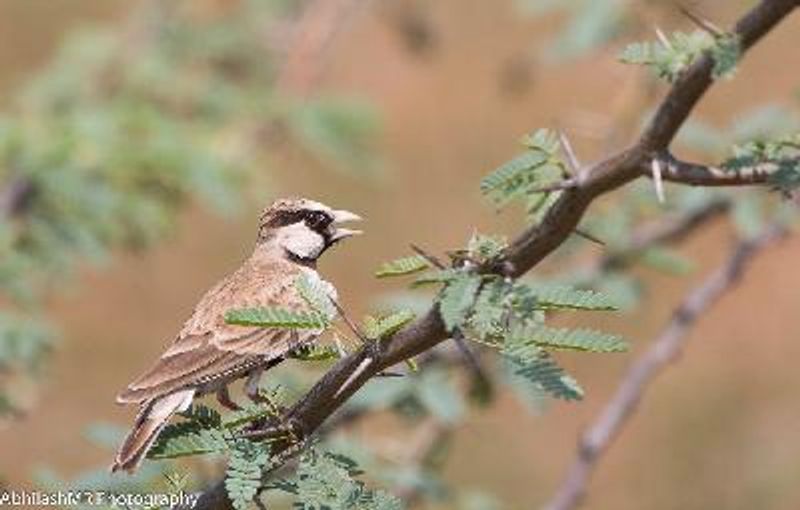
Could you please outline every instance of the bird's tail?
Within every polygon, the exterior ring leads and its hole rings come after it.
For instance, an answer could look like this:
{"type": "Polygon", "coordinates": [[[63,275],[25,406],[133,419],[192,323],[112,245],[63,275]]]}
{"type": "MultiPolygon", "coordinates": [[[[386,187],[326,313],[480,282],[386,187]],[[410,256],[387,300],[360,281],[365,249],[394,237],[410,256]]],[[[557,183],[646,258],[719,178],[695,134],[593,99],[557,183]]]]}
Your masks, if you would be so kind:
{"type": "Polygon", "coordinates": [[[111,467],[111,472],[123,470],[133,474],[167,422],[175,413],[186,410],[190,405],[195,393],[195,389],[184,389],[161,397],[157,397],[145,403],[138,415],[132,429],[127,436],[119,450],[111,467]]]}

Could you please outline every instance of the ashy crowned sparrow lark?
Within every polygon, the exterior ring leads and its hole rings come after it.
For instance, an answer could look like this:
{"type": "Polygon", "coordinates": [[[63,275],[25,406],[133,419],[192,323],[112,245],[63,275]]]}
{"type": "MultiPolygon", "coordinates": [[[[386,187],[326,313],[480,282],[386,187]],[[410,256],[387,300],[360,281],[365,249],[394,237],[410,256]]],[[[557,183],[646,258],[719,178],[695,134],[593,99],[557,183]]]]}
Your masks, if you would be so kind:
{"type": "Polygon", "coordinates": [[[118,452],[111,469],[134,471],[172,415],[188,408],[194,397],[215,392],[223,405],[235,407],[228,396],[227,387],[234,380],[247,377],[246,391],[251,398],[257,398],[258,380],[263,371],[278,363],[293,349],[316,339],[322,331],[251,327],[227,324],[224,319],[225,312],[232,309],[270,307],[292,310],[308,310],[308,305],[294,286],[299,275],[319,280],[329,292],[332,299],[336,299],[335,289],[321,278],[316,270],[316,260],[334,243],[361,232],[340,227],[341,222],[360,220],[359,216],[348,211],[332,209],[320,203],[305,199],[281,199],[272,204],[261,215],[256,245],[252,254],[239,269],[225,278],[205,294],[175,339],[150,370],[134,381],[116,398],[119,404],[139,404],[140,410],[133,427],[118,452]]]}

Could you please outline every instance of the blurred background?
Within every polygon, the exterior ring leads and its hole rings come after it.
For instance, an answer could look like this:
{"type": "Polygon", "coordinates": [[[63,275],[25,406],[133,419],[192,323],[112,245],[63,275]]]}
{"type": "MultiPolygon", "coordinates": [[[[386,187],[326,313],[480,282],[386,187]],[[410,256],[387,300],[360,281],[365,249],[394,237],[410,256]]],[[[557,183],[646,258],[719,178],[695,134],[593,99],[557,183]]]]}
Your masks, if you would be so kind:
{"type": "MultiPolygon", "coordinates": [[[[92,0],[1,0],[0,5],[0,75],[4,190],[17,181],[8,161],[28,161],[41,175],[58,171],[92,174],[92,162],[110,161],[109,181],[123,184],[118,195],[65,179],[54,184],[67,207],[37,210],[104,221],[96,248],[64,229],[68,242],[34,239],[44,254],[19,270],[23,278],[36,274],[35,305],[57,337],[34,378],[7,378],[16,416],[0,421],[0,479],[7,488],[36,488],[44,468],[68,478],[111,461],[111,452],[92,444],[85,432],[98,422],[128,426],[136,410],[115,405],[114,395],[148,366],[170,341],[202,293],[251,252],[259,210],[276,197],[299,194],[360,213],[367,233],[327,255],[319,268],[338,288],[344,304],[358,317],[381,296],[402,286],[373,279],[372,272],[381,262],[407,253],[411,241],[438,253],[463,245],[473,230],[514,235],[525,223],[516,210],[499,212],[480,196],[479,178],[518,152],[520,136],[540,126],[564,129],[584,162],[597,159],[628,142],[665,87],[654,83],[644,70],[620,64],[616,57],[625,42],[652,38],[653,27],[693,29],[671,2],[564,2],[449,0],[382,0],[331,3],[315,14],[325,44],[290,37],[293,25],[310,15],[276,1],[262,11],[243,0],[201,0],[189,3],[92,0]],[[164,193],[145,206],[122,201],[155,187],[164,193]],[[140,182],[123,177],[132,166],[147,177],[140,182]],[[152,219],[159,227],[137,225],[127,215],[152,219]],[[280,66],[271,53],[290,55],[280,66]],[[289,42],[311,47],[303,53],[289,42]],[[68,261],[54,259],[72,250],[68,261]]],[[[800,504],[800,411],[795,392],[800,383],[796,362],[800,353],[800,272],[795,269],[800,240],[792,239],[760,258],[734,294],[728,296],[693,329],[686,354],[658,380],[621,437],[605,457],[591,486],[588,509],[798,508],[800,504]]],[[[450,483],[491,493],[508,508],[532,508],[547,501],[574,454],[577,436],[607,400],[631,359],[657,334],[684,293],[726,255],[734,227],[720,220],[679,247],[692,269],[673,275],[638,266],[633,275],[642,279],[641,303],[623,313],[558,317],[620,333],[633,344],[629,353],[605,356],[564,354],[559,357],[588,392],[581,403],[554,402],[541,416],[531,412],[504,389],[493,407],[471,410],[454,435],[442,473],[450,483]]],[[[711,128],[732,129],[755,110],[794,116],[798,103],[797,49],[800,45],[800,20],[794,15],[765,39],[743,62],[734,79],[716,84],[692,117],[699,124],[686,135],[682,153],[700,158],[714,152],[698,142],[711,128]]],[[[754,2],[710,0],[691,5],[724,28],[754,2]]],[[[382,422],[359,425],[356,438],[379,434],[382,422]]],[[[603,246],[581,246],[585,257],[600,256],[603,246]]],[[[558,256],[541,270],[557,271],[558,256]]],[[[613,211],[614,198],[598,206],[613,211]]]]}

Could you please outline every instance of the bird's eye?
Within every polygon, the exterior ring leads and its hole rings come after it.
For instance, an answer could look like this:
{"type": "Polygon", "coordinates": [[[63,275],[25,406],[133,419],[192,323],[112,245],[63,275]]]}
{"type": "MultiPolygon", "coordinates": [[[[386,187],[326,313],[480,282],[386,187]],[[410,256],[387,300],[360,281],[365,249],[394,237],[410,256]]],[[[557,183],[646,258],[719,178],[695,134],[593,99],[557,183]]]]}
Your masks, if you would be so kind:
{"type": "Polygon", "coordinates": [[[306,218],[306,223],[308,227],[314,230],[320,230],[326,227],[330,221],[327,215],[321,212],[314,211],[308,214],[306,218]]]}

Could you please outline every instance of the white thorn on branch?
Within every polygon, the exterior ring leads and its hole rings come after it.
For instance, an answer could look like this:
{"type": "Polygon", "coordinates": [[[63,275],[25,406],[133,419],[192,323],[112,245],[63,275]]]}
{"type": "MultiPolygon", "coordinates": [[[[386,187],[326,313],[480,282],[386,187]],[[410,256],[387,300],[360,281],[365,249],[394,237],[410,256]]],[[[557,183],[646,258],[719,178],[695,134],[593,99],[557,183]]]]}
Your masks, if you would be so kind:
{"type": "Polygon", "coordinates": [[[651,168],[653,179],[655,191],[659,203],[664,204],[665,202],[665,196],[662,171],[660,162],[657,158],[653,158],[651,164],[651,168]]]}
{"type": "Polygon", "coordinates": [[[672,45],[669,40],[660,28],[656,27],[655,30],[657,37],[661,43],[666,49],[671,50],[673,49],[672,45]]]}
{"type": "Polygon", "coordinates": [[[563,131],[559,130],[558,133],[559,142],[563,152],[567,158],[568,166],[571,175],[578,178],[580,182],[581,169],[581,165],[573,148],[569,140],[563,131]]]}
{"type": "Polygon", "coordinates": [[[367,356],[359,365],[349,376],[340,387],[336,391],[333,398],[337,398],[350,387],[350,386],[369,366],[373,362],[373,358],[367,356]]]}

